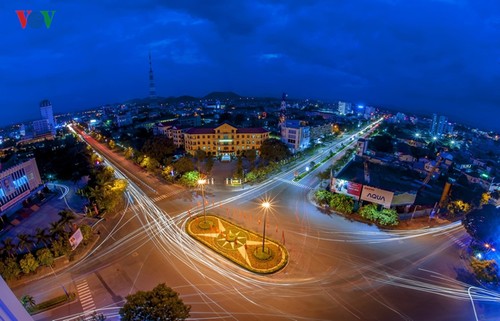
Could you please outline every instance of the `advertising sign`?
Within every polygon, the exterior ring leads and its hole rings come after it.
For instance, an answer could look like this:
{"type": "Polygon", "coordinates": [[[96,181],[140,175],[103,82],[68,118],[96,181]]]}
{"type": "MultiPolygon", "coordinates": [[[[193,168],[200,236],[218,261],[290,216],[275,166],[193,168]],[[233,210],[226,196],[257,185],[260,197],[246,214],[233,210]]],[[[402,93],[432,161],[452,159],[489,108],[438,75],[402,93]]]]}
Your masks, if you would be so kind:
{"type": "Polygon", "coordinates": [[[414,204],[417,195],[415,194],[417,193],[413,193],[405,192],[407,193],[398,194],[394,195],[393,198],[392,202],[392,206],[410,205],[414,204]]]}
{"type": "Polygon", "coordinates": [[[80,244],[83,239],[83,236],[80,228],[70,237],[69,242],[71,246],[72,250],[75,250],[79,244],[80,244]]]}
{"type": "Polygon", "coordinates": [[[336,178],[332,178],[331,185],[331,191],[333,192],[342,194],[350,196],[357,199],[360,197],[362,188],[362,184],[360,184],[336,178]]]}
{"type": "Polygon", "coordinates": [[[3,191],[5,196],[8,196],[15,191],[15,187],[12,180],[12,178],[10,175],[1,179],[1,187],[3,191]]]}
{"type": "Polygon", "coordinates": [[[388,191],[364,185],[362,191],[361,195],[361,199],[370,202],[382,205],[386,208],[390,208],[394,194],[393,192],[388,191]]]}

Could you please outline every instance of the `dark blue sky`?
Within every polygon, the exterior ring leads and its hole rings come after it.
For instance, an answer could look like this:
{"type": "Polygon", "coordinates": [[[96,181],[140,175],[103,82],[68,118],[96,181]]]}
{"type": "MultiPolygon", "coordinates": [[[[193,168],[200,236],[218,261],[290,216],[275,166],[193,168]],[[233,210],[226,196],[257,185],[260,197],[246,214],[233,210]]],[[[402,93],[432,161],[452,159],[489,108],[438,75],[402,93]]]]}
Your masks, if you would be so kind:
{"type": "Polygon", "coordinates": [[[215,1],[107,0],[94,1],[88,0],[3,0],[0,5],[0,87],[1,125],[39,117],[38,102],[45,98],[52,101],[55,113],[82,109],[148,95],[148,50],[152,52],[158,96],[202,96],[212,91],[233,91],[243,95],[280,97],[282,92],[287,92],[291,98],[319,98],[327,100],[345,100],[423,113],[441,113],[456,121],[464,121],[484,129],[500,130],[500,2],[495,0],[349,0],[345,1],[325,0],[219,0],[215,1]],[[32,9],[42,28],[30,28],[30,16],[26,29],[22,29],[15,10],[32,9]],[[50,29],[46,29],[38,10],[56,10],[50,29]]]}

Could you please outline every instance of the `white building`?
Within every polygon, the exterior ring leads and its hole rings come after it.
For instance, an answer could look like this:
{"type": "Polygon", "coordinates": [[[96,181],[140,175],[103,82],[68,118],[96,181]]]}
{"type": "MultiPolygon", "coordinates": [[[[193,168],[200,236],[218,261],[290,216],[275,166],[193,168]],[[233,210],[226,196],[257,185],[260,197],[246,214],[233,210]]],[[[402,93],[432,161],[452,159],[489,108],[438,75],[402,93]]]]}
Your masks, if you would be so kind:
{"type": "Polygon", "coordinates": [[[352,112],[352,107],[351,103],[339,101],[338,104],[338,112],[340,115],[344,115],[351,114],[352,112]]]}
{"type": "Polygon", "coordinates": [[[55,120],[53,114],[53,109],[50,101],[46,99],[40,102],[40,111],[42,118],[42,119],[46,119],[49,127],[49,130],[54,136],[56,132],[56,125],[55,120]]]}
{"type": "Polygon", "coordinates": [[[310,127],[306,125],[305,121],[295,120],[286,120],[281,129],[281,140],[290,148],[293,153],[304,149],[309,146],[310,142],[310,127]]]}

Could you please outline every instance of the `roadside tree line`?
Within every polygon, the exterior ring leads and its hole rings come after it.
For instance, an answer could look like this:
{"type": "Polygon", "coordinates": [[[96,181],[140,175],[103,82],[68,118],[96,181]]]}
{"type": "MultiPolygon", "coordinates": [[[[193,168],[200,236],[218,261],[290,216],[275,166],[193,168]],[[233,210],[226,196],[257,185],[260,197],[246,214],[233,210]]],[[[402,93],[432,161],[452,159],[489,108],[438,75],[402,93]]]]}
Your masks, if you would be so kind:
{"type": "MultiPolygon", "coordinates": [[[[73,255],[69,241],[69,237],[74,231],[72,227],[73,221],[77,218],[72,212],[65,210],[58,213],[61,219],[50,223],[50,228],[36,228],[33,234],[18,234],[15,239],[9,237],[4,239],[0,244],[0,273],[4,279],[8,281],[18,278],[23,275],[29,275],[36,272],[39,267],[44,266],[49,267],[53,266],[55,258],[66,256],[71,260],[73,255]]],[[[87,245],[94,237],[90,226],[84,224],[79,226],[82,232],[83,237],[82,246],[87,245]]]]}
{"type": "Polygon", "coordinates": [[[316,191],[314,195],[316,202],[320,205],[325,207],[327,206],[332,210],[348,216],[356,214],[360,216],[364,219],[368,220],[382,226],[395,226],[399,224],[399,219],[396,210],[392,209],[378,209],[378,206],[374,204],[368,204],[361,207],[355,212],[355,203],[353,198],[343,194],[335,193],[321,189],[316,191]]]}

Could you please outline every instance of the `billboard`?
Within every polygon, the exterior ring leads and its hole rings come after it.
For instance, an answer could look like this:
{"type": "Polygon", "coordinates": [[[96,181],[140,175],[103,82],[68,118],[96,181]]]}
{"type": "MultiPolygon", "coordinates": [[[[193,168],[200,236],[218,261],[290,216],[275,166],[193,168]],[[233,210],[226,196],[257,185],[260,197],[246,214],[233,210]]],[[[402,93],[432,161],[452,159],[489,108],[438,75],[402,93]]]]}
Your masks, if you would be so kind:
{"type": "Polygon", "coordinates": [[[69,242],[71,246],[72,250],[75,250],[78,245],[80,244],[83,239],[83,236],[80,228],[70,237],[69,242]]]}
{"type": "Polygon", "coordinates": [[[8,196],[14,192],[15,192],[15,188],[11,175],[7,176],[6,176],[1,179],[1,183],[0,187],[2,188],[4,196],[8,196]]]}
{"type": "Polygon", "coordinates": [[[406,192],[407,193],[403,193],[394,195],[392,202],[392,206],[410,205],[414,204],[417,195],[416,193],[406,192]]]}
{"type": "Polygon", "coordinates": [[[333,192],[342,194],[350,196],[357,199],[360,197],[362,188],[362,184],[360,184],[345,180],[336,178],[332,178],[331,183],[331,191],[333,192]]]}
{"type": "Polygon", "coordinates": [[[382,205],[386,208],[390,208],[394,194],[393,192],[388,191],[376,188],[370,186],[364,185],[362,191],[361,195],[361,199],[370,202],[382,205]]]}

